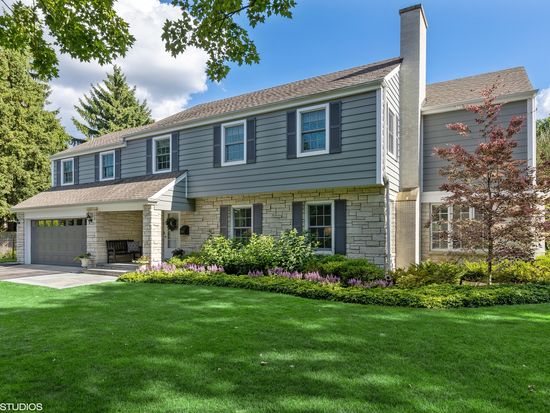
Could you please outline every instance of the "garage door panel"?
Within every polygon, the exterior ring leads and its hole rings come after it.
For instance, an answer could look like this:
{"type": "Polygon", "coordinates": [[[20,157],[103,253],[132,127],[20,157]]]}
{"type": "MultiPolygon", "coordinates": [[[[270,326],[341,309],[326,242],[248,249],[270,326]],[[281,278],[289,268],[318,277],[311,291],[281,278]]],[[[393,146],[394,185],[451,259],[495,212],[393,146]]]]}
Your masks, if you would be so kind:
{"type": "Polygon", "coordinates": [[[31,224],[31,262],[37,264],[70,265],[75,265],[74,257],[86,252],[86,219],[49,219],[47,220],[34,220],[31,224]]]}

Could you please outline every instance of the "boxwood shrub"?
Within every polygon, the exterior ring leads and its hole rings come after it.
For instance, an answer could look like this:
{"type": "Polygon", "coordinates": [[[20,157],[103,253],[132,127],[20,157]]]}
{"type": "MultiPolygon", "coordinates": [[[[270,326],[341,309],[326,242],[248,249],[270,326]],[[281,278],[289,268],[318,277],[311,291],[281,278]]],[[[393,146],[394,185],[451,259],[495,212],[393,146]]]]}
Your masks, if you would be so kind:
{"type": "Polygon", "coordinates": [[[432,285],[415,288],[400,288],[396,287],[378,288],[344,287],[338,284],[321,284],[311,281],[272,276],[251,277],[242,275],[238,276],[219,273],[215,274],[206,272],[200,273],[187,270],[178,270],[171,273],[156,271],[145,273],[129,273],[120,277],[119,281],[132,282],[167,283],[212,286],[241,288],[287,294],[301,297],[354,303],[425,308],[441,308],[474,307],[510,304],[545,303],[550,302],[550,285],[529,284],[519,285],[498,285],[478,287],[462,285],[432,285]]]}
{"type": "Polygon", "coordinates": [[[328,255],[324,256],[320,255],[311,259],[306,266],[306,271],[318,271],[322,276],[331,275],[340,277],[344,283],[348,280],[353,278],[365,281],[371,281],[385,278],[384,270],[366,259],[353,259],[340,255],[328,255]]]}

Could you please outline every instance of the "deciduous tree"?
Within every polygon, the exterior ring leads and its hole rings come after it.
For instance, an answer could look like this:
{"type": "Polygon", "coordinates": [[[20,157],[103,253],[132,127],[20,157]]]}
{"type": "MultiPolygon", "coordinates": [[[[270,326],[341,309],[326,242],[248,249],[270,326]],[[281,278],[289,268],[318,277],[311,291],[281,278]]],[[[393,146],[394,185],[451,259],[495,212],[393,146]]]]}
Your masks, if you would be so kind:
{"type": "Polygon", "coordinates": [[[475,219],[453,219],[451,238],[469,251],[484,252],[490,274],[495,260],[507,258],[514,259],[531,259],[542,236],[548,233],[549,228],[541,212],[549,199],[548,182],[536,184],[534,169],[527,166],[526,160],[514,159],[514,150],[517,146],[516,136],[521,129],[525,120],[521,117],[513,117],[505,127],[498,122],[498,117],[502,104],[495,103],[494,93],[499,85],[496,84],[482,92],[482,104],[465,106],[467,110],[475,115],[476,130],[472,131],[466,123],[455,123],[446,126],[466,139],[481,139],[473,151],[469,151],[459,144],[436,148],[433,152],[449,163],[439,171],[447,179],[440,189],[449,193],[443,202],[448,206],[467,208],[472,206],[475,210],[475,219]]]}

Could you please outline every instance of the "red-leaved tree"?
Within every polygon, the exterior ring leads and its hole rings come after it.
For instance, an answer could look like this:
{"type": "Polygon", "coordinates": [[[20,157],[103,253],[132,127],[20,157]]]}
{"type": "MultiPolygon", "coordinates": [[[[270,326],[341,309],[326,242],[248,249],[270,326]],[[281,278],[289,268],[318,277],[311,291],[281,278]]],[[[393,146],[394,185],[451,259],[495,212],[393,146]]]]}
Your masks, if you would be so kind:
{"type": "Polygon", "coordinates": [[[443,199],[444,205],[462,208],[474,208],[474,219],[458,217],[453,218],[450,236],[453,242],[472,252],[485,254],[489,275],[489,284],[492,280],[491,274],[495,260],[504,259],[532,259],[538,244],[548,232],[550,227],[544,219],[544,207],[549,201],[549,183],[546,179],[536,184],[534,168],[527,167],[527,161],[515,159],[513,153],[518,143],[514,138],[520,131],[525,120],[523,117],[513,117],[505,127],[498,123],[498,117],[502,104],[495,103],[495,92],[499,84],[495,84],[482,92],[483,102],[478,105],[467,105],[464,109],[475,114],[476,130],[475,135],[465,123],[454,123],[446,126],[450,129],[456,131],[459,135],[468,139],[482,139],[472,152],[468,151],[460,143],[434,149],[434,153],[449,163],[439,171],[448,181],[439,187],[450,194],[443,199]]]}

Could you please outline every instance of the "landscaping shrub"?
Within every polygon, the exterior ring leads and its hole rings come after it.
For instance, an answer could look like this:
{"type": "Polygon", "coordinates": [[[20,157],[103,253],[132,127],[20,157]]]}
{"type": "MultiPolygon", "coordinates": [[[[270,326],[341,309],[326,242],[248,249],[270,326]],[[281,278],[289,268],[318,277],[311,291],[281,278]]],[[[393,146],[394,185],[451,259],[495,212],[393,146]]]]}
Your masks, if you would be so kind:
{"type": "Polygon", "coordinates": [[[325,256],[318,256],[310,260],[307,265],[307,271],[317,271],[323,275],[332,275],[340,277],[345,282],[352,279],[364,281],[371,281],[384,279],[385,274],[383,269],[377,266],[366,259],[351,259],[341,255],[329,255],[325,256]]]}
{"type": "Polygon", "coordinates": [[[450,263],[437,263],[430,261],[426,261],[418,264],[412,264],[406,269],[397,269],[392,273],[392,277],[397,285],[401,287],[407,288],[423,286],[434,284],[449,284],[453,285],[460,284],[462,278],[466,272],[465,265],[450,263]]]}
{"type": "Polygon", "coordinates": [[[324,283],[273,275],[269,276],[239,276],[207,272],[197,272],[189,270],[180,270],[170,273],[159,271],[154,271],[146,273],[129,273],[120,277],[119,281],[134,282],[169,283],[244,288],[254,290],[274,292],[315,299],[320,299],[353,303],[414,307],[437,308],[474,307],[510,304],[521,304],[550,302],[550,285],[529,284],[521,285],[498,285],[478,287],[462,285],[432,285],[408,289],[395,287],[381,288],[345,287],[337,283],[324,283]]]}

